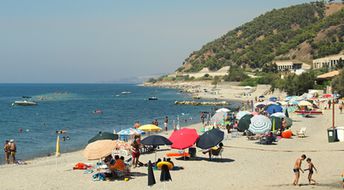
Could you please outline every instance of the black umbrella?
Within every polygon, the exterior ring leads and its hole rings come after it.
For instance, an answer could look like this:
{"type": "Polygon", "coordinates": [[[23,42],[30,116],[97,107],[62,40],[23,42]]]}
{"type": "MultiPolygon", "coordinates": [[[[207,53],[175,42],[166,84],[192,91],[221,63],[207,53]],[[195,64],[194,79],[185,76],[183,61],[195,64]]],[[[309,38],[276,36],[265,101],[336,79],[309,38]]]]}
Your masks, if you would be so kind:
{"type": "Polygon", "coordinates": [[[244,116],[239,120],[238,127],[238,131],[243,132],[246,130],[248,130],[249,126],[251,122],[251,120],[250,119],[254,116],[250,114],[248,114],[244,116]]]}
{"type": "Polygon", "coordinates": [[[148,186],[152,186],[156,183],[153,170],[152,164],[150,160],[149,159],[148,166],[148,186]]]}
{"type": "Polygon", "coordinates": [[[145,138],[141,141],[141,144],[146,145],[158,146],[161,145],[172,145],[172,142],[168,139],[162,136],[158,135],[151,135],[153,136],[149,136],[145,138]]]}
{"type": "Polygon", "coordinates": [[[199,137],[198,141],[196,142],[196,146],[202,149],[208,149],[213,147],[219,144],[224,138],[224,132],[216,128],[214,128],[209,131],[207,131],[199,137]]]}
{"type": "Polygon", "coordinates": [[[91,138],[88,142],[88,144],[94,142],[98,140],[107,140],[105,139],[112,140],[116,140],[118,139],[118,135],[116,134],[115,134],[108,132],[99,132],[98,134],[91,138]]]}

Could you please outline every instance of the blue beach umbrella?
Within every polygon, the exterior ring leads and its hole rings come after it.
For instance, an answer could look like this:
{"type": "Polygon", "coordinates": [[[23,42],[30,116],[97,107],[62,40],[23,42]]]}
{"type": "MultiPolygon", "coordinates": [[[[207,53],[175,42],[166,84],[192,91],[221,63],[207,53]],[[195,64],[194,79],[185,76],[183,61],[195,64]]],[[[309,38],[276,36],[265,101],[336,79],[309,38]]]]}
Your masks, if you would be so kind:
{"type": "Polygon", "coordinates": [[[279,112],[283,112],[283,108],[279,105],[273,104],[271,104],[266,107],[266,111],[271,115],[271,114],[279,112]]]}
{"type": "Polygon", "coordinates": [[[269,101],[276,102],[277,101],[277,97],[271,97],[270,96],[269,101]]]}

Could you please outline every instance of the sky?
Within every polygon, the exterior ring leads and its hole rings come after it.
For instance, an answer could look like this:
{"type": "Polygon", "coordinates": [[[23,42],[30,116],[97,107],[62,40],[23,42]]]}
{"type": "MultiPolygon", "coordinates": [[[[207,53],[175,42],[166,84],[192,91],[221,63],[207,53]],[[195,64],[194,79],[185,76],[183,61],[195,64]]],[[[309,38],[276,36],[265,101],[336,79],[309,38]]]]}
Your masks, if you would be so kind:
{"type": "Polygon", "coordinates": [[[192,52],[198,50],[205,44],[217,38],[231,30],[274,8],[280,8],[311,1],[303,0],[255,0],[245,1],[223,0],[87,0],[0,0],[0,83],[88,83],[111,82],[133,77],[170,73],[176,70],[192,52]]]}

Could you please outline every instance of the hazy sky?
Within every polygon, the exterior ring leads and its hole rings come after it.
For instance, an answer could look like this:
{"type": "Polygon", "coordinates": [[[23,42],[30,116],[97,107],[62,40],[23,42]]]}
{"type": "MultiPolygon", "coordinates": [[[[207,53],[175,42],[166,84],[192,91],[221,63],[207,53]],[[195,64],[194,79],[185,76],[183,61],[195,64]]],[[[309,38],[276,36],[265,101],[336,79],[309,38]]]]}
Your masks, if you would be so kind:
{"type": "Polygon", "coordinates": [[[247,1],[229,0],[111,0],[21,0],[0,0],[0,83],[11,83],[30,82],[39,83],[106,82],[116,80],[120,78],[172,72],[181,65],[183,61],[192,51],[200,49],[202,45],[224,34],[230,30],[273,8],[279,8],[310,1],[302,0],[251,0],[247,1]]]}

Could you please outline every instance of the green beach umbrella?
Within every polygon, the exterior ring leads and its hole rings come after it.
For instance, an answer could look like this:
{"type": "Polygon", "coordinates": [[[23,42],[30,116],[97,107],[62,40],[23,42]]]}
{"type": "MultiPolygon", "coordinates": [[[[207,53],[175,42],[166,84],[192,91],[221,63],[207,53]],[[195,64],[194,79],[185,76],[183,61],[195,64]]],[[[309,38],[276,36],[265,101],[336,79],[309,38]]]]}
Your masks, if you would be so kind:
{"type": "Polygon", "coordinates": [[[238,127],[238,131],[243,132],[246,130],[248,130],[249,126],[251,123],[251,119],[253,116],[252,114],[248,114],[244,116],[239,120],[238,127]]]}
{"type": "Polygon", "coordinates": [[[272,130],[274,131],[279,130],[282,126],[282,118],[278,117],[276,117],[272,116],[271,119],[271,121],[273,125],[272,130]]]}

